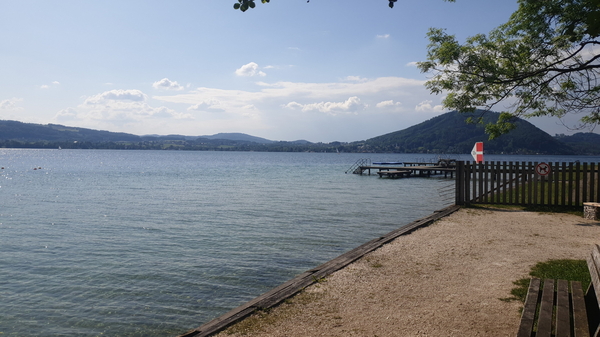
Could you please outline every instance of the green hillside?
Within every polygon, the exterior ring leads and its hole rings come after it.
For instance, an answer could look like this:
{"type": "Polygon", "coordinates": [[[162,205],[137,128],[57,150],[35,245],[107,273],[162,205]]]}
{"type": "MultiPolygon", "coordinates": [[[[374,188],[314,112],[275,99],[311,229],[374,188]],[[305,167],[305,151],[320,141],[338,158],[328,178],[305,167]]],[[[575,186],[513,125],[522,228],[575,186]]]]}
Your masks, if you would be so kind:
{"type": "Polygon", "coordinates": [[[600,155],[600,134],[592,133],[578,133],[569,136],[561,135],[557,135],[555,138],[561,142],[569,146],[575,150],[578,154],[587,155],[600,155]]]}
{"type": "Polygon", "coordinates": [[[8,121],[4,120],[0,122],[0,140],[9,140],[27,142],[47,141],[48,142],[62,142],[66,141],[93,142],[124,141],[139,141],[140,137],[132,134],[103,131],[82,128],[70,127],[53,124],[44,125],[40,124],[24,123],[16,121],[8,121]]]}
{"type": "MultiPolygon", "coordinates": [[[[567,154],[600,155],[600,135],[593,133],[580,133],[570,136],[561,135],[553,137],[524,120],[518,120],[516,129],[494,140],[490,141],[484,131],[484,126],[480,124],[468,124],[464,121],[470,115],[449,112],[403,130],[372,138],[365,141],[351,142],[311,143],[307,141],[287,142],[283,141],[275,142],[266,139],[238,133],[223,133],[211,136],[155,135],[138,136],[133,134],[104,131],[51,124],[45,125],[0,120],[0,148],[39,148],[88,149],[123,149],[245,151],[296,152],[368,152],[391,153],[470,153],[474,143],[480,141],[485,142],[485,152],[489,154],[567,154]]],[[[497,120],[499,114],[494,112],[485,112],[484,117],[485,122],[497,120]]],[[[482,110],[470,116],[480,117],[482,110]]]]}
{"type": "MultiPolygon", "coordinates": [[[[367,140],[364,147],[373,152],[419,153],[425,152],[436,153],[470,153],[475,142],[485,141],[485,152],[491,154],[558,154],[567,155],[576,153],[572,148],[557,140],[525,120],[519,119],[516,123],[517,127],[512,131],[493,140],[489,140],[482,124],[466,124],[465,119],[470,116],[476,118],[482,115],[483,111],[478,111],[472,114],[449,112],[403,130],[387,134],[367,140]]],[[[484,112],[484,124],[498,120],[499,113],[491,112],[484,112]]]]}

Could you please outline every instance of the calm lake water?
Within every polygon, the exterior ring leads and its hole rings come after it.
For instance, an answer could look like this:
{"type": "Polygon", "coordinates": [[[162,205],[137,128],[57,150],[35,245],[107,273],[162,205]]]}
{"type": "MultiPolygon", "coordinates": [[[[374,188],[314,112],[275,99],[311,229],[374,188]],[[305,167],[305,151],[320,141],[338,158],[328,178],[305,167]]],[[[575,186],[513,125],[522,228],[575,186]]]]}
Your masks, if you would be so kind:
{"type": "MultiPolygon", "coordinates": [[[[397,161],[436,160],[434,155],[214,152],[66,150],[38,150],[0,149],[0,250],[0,333],[4,336],[166,336],[177,335],[202,324],[296,276],[357,246],[453,203],[453,198],[443,194],[454,181],[442,178],[417,178],[393,180],[344,173],[358,158],[369,158],[375,161],[397,161]]],[[[577,161],[600,162],[600,157],[558,157],[488,156],[485,160],[577,161]]],[[[471,161],[470,154],[452,157],[471,161]]]]}

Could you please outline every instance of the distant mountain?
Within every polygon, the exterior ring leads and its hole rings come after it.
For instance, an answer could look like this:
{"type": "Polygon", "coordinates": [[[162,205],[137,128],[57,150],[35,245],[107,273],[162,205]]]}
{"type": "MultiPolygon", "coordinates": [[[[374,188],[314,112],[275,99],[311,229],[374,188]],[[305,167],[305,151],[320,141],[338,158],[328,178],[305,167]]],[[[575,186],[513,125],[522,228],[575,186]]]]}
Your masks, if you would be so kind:
{"type": "Polygon", "coordinates": [[[600,134],[592,133],[578,133],[569,136],[561,135],[556,135],[555,138],[559,141],[574,149],[578,154],[589,155],[600,155],[600,134]]]}
{"type": "Polygon", "coordinates": [[[303,145],[312,144],[310,141],[304,140],[298,140],[294,141],[291,141],[290,143],[299,145],[303,145]]]}
{"type": "Polygon", "coordinates": [[[128,141],[139,141],[140,137],[132,134],[103,131],[52,124],[43,125],[39,124],[25,123],[14,121],[0,121],[0,140],[9,140],[29,142],[43,141],[54,142],[68,141],[91,142],[128,141]]]}
{"type": "MultiPolygon", "coordinates": [[[[52,124],[44,125],[0,120],[0,148],[39,148],[88,149],[134,149],[173,150],[230,151],[314,152],[369,152],[392,153],[434,153],[459,154],[470,153],[474,143],[478,141],[485,141],[485,152],[489,154],[550,154],[567,155],[571,154],[592,155],[600,155],[600,135],[592,133],[580,133],[570,136],[559,135],[552,137],[528,122],[520,119],[516,123],[518,128],[490,142],[482,124],[468,124],[464,121],[469,115],[454,111],[436,117],[403,130],[390,133],[363,141],[348,143],[342,142],[314,143],[304,140],[277,142],[241,133],[221,133],[210,136],[150,135],[139,136],[131,134],[96,130],[52,124]]],[[[497,120],[499,114],[494,112],[484,112],[484,123],[497,120]]],[[[484,111],[478,111],[471,116],[479,117],[484,111]]]]}
{"type": "Polygon", "coordinates": [[[49,124],[45,125],[5,120],[0,120],[0,140],[10,140],[26,142],[65,142],[72,141],[97,143],[98,142],[130,142],[166,140],[179,140],[186,141],[201,138],[213,140],[227,140],[265,144],[275,143],[273,141],[240,133],[221,133],[210,136],[159,135],[146,135],[142,136],[126,133],[104,131],[75,127],[71,127],[55,124],[49,124]]]}
{"type": "Polygon", "coordinates": [[[518,126],[512,131],[493,140],[489,140],[482,124],[467,124],[464,120],[468,117],[478,117],[483,114],[484,124],[497,121],[499,113],[479,111],[472,114],[459,113],[452,111],[433,118],[429,120],[400,131],[394,132],[370,139],[364,142],[364,147],[370,151],[377,152],[420,153],[426,152],[435,153],[470,153],[474,143],[480,141],[485,142],[485,152],[491,154],[559,154],[564,155],[575,154],[575,150],[546,133],[525,120],[519,119],[514,123],[518,126]]]}
{"type": "Polygon", "coordinates": [[[199,136],[199,138],[214,139],[236,140],[237,141],[253,142],[261,144],[269,144],[274,143],[274,141],[263,138],[253,136],[241,133],[220,133],[210,136],[199,136]]]}

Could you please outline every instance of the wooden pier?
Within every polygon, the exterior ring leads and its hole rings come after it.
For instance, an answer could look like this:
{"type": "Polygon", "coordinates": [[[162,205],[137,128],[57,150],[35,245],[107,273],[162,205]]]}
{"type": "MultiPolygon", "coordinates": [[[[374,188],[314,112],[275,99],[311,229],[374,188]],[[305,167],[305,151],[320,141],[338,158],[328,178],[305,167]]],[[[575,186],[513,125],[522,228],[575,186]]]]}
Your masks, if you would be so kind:
{"type": "Polygon", "coordinates": [[[456,169],[453,162],[443,162],[441,161],[437,163],[428,163],[406,162],[399,165],[362,165],[357,167],[353,172],[353,173],[362,175],[365,174],[369,175],[377,173],[380,178],[390,178],[395,179],[413,177],[429,177],[433,175],[444,175],[445,178],[449,177],[453,178],[456,169]]]}

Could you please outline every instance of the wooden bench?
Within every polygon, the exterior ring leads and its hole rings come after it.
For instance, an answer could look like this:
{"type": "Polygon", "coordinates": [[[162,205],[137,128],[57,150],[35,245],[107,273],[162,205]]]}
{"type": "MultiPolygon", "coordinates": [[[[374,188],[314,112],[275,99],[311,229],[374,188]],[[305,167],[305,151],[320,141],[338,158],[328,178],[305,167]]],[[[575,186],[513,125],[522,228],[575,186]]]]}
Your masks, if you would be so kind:
{"type": "Polygon", "coordinates": [[[600,290],[597,294],[595,289],[600,289],[600,246],[594,245],[592,252],[587,259],[588,267],[592,281],[585,295],[580,282],[576,281],[555,280],[545,279],[541,290],[540,279],[532,279],[529,288],[522,314],[521,321],[517,337],[533,336],[538,337],[558,337],[565,336],[580,337],[587,336],[598,337],[600,333],[599,325],[600,321],[600,290]]]}

